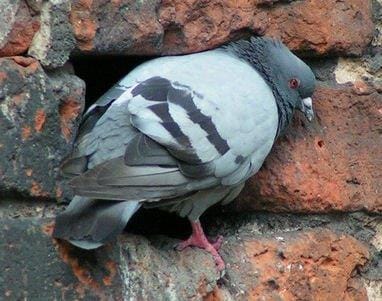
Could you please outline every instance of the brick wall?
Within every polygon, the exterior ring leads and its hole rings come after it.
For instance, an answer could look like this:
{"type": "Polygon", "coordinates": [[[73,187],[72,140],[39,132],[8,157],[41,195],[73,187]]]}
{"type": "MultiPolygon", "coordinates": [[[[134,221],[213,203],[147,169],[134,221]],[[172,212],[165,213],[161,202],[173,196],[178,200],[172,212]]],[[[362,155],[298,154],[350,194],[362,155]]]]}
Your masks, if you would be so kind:
{"type": "MultiPolygon", "coordinates": [[[[119,0],[1,0],[0,5],[0,267],[0,300],[328,300],[381,300],[382,296],[382,154],[382,2],[378,0],[308,0],[302,1],[261,0],[225,1],[209,0],[153,0],[141,1],[119,0]],[[70,192],[58,172],[61,160],[69,153],[85,103],[85,88],[91,96],[97,81],[111,81],[105,75],[98,78],[82,69],[82,79],[75,74],[76,65],[91,57],[92,62],[104,62],[107,55],[116,55],[134,64],[134,56],[177,54],[210,49],[230,40],[251,35],[267,35],[280,38],[312,67],[319,82],[313,101],[317,117],[311,125],[297,114],[287,134],[279,140],[260,172],[250,180],[236,202],[228,207],[212,209],[202,220],[211,234],[226,234],[221,253],[227,264],[226,275],[219,280],[212,260],[204,251],[190,249],[178,254],[172,247],[177,239],[187,236],[189,230],[185,222],[164,213],[140,212],[117,242],[92,252],[85,252],[50,238],[54,214],[64,208],[62,202],[70,198],[70,192]]],[[[108,63],[98,65],[106,71],[108,63]]]]}

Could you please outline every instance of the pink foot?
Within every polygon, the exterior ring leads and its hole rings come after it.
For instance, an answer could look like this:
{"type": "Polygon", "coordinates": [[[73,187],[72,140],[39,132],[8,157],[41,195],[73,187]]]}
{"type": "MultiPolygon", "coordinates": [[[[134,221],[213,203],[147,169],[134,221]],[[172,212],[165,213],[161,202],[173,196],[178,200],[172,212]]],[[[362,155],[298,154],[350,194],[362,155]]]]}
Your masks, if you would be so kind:
{"type": "Polygon", "coordinates": [[[209,242],[205,235],[201,225],[199,221],[196,222],[191,222],[192,230],[192,235],[186,240],[178,244],[176,248],[177,250],[181,251],[188,247],[197,247],[203,249],[208,252],[212,255],[215,261],[217,268],[221,273],[225,268],[225,264],[222,258],[218,252],[220,248],[223,241],[223,237],[219,236],[213,243],[209,242]]]}
{"type": "Polygon", "coordinates": [[[213,239],[209,238],[208,240],[217,251],[219,251],[222,245],[223,241],[223,237],[222,235],[218,235],[217,237],[213,239]]]}

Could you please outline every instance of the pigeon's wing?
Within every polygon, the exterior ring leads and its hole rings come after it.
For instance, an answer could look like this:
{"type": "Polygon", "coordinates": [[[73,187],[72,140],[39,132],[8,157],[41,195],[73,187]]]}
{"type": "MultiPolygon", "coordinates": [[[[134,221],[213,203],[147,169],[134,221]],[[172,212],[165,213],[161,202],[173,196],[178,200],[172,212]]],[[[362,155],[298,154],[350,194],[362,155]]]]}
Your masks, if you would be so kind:
{"type": "Polygon", "coordinates": [[[132,125],[149,137],[166,148],[178,161],[179,170],[187,177],[196,179],[210,176],[219,179],[222,185],[234,185],[246,179],[253,171],[257,171],[273,144],[276,134],[278,118],[277,109],[272,93],[264,81],[256,76],[257,85],[237,89],[231,84],[225,83],[228,89],[216,82],[196,90],[183,83],[157,76],[143,81],[131,89],[131,97],[127,103],[132,125]]]}
{"type": "Polygon", "coordinates": [[[66,210],[57,216],[53,235],[54,237],[68,240],[73,244],[84,249],[93,249],[102,245],[106,242],[112,239],[117,235],[122,232],[131,216],[140,208],[140,203],[128,201],[116,202],[110,202],[106,200],[100,200],[90,199],[85,197],[75,196],[66,210]]]}
{"type": "Polygon", "coordinates": [[[89,159],[95,154],[96,154],[100,144],[101,145],[108,141],[104,140],[111,140],[108,144],[116,142],[112,140],[117,140],[113,135],[113,130],[117,131],[119,126],[121,133],[125,132],[124,137],[119,137],[119,142],[124,138],[128,141],[131,137],[125,137],[129,135],[133,137],[136,131],[131,126],[128,120],[125,121],[123,117],[123,112],[114,112],[105,118],[104,115],[108,110],[113,102],[121,96],[128,88],[118,83],[110,89],[103,95],[91,106],[88,109],[83,116],[71,154],[62,164],[61,169],[63,176],[70,178],[81,174],[88,170],[89,159]],[[99,128],[99,123],[104,123],[109,127],[109,131],[107,135],[101,133],[97,128],[99,128]],[[120,122],[113,122],[113,120],[120,120],[120,122]]]}
{"type": "Polygon", "coordinates": [[[197,186],[201,188],[209,186],[211,182],[218,182],[214,179],[200,181],[194,181],[196,185],[192,185],[189,180],[179,171],[178,162],[165,148],[136,129],[131,123],[131,116],[126,105],[120,106],[111,105],[127,91],[126,87],[116,85],[85,113],[73,151],[71,155],[62,166],[63,173],[68,177],[73,178],[70,182],[76,195],[114,200],[133,200],[154,199],[177,196],[183,194],[197,186]]]}
{"type": "Polygon", "coordinates": [[[89,122],[91,130],[79,136],[72,160],[80,161],[83,167],[72,182],[76,191],[84,193],[89,197],[108,197],[112,195],[114,199],[129,199],[141,196],[142,186],[146,191],[141,198],[158,198],[184,194],[194,190],[222,185],[227,186],[235,185],[242,182],[259,169],[274,142],[278,121],[277,107],[272,91],[262,77],[248,64],[221,50],[178,57],[159,58],[141,65],[119,83],[125,91],[112,102],[104,101],[99,105],[107,110],[93,123],[89,122]],[[140,175],[133,182],[128,175],[135,175],[139,171],[140,175]],[[115,181],[119,183],[117,187],[110,184],[115,181]],[[147,149],[153,149],[155,153],[149,153],[147,149]],[[134,149],[138,150],[135,155],[131,155],[134,149]],[[169,180],[174,180],[174,185],[170,185],[169,180]],[[115,175],[121,175],[121,179],[116,179],[115,175]],[[140,140],[134,138],[142,134],[140,140]],[[121,170],[111,169],[109,165],[121,170]]]}
{"type": "MultiPolygon", "coordinates": [[[[209,96],[205,97],[202,92],[194,91],[191,87],[156,75],[133,86],[114,102],[105,115],[113,115],[113,112],[123,113],[124,118],[129,117],[131,124],[139,133],[127,143],[124,155],[116,156],[103,161],[72,181],[75,193],[84,196],[95,198],[146,200],[155,200],[180,196],[196,190],[214,187],[220,184],[227,185],[236,185],[250,176],[257,164],[261,165],[273,142],[277,125],[277,114],[274,103],[270,100],[272,111],[276,116],[267,119],[267,110],[254,118],[257,122],[249,119],[254,111],[246,96],[237,92],[229,98],[223,95],[219,102],[211,101],[209,96]],[[252,156],[260,150],[260,164],[252,156]],[[271,122],[271,130],[263,131],[271,122]],[[265,144],[267,150],[261,151],[265,144]],[[230,104],[237,99],[236,105],[230,104]]],[[[92,133],[101,128],[100,132],[108,132],[109,127],[98,122],[92,133]]],[[[256,111],[263,112],[261,106],[256,111]]],[[[114,117],[114,123],[120,122],[114,117]]],[[[217,85],[213,89],[220,89],[217,85]]]]}

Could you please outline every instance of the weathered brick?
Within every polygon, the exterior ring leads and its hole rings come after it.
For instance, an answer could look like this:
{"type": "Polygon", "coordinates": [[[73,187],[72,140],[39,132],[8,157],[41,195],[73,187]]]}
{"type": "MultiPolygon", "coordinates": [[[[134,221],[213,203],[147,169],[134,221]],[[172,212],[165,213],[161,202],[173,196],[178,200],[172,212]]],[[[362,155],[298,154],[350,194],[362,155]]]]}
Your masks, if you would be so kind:
{"type": "Polygon", "coordinates": [[[327,1],[312,0],[302,1],[246,1],[164,0],[136,1],[128,0],[106,1],[71,0],[49,1],[36,6],[34,2],[28,5],[22,0],[5,4],[6,10],[5,20],[10,20],[0,34],[0,55],[15,55],[26,51],[34,38],[30,53],[42,61],[44,65],[51,67],[62,65],[73,47],[73,31],[76,41],[78,53],[109,54],[135,54],[140,55],[175,54],[199,51],[215,47],[234,38],[255,34],[260,35],[265,34],[281,38],[291,48],[310,55],[340,54],[360,55],[372,40],[374,25],[372,21],[371,0],[327,1]],[[36,33],[41,22],[41,30],[36,33]]]}
{"type": "Polygon", "coordinates": [[[249,180],[240,200],[235,203],[241,210],[254,209],[264,209],[274,211],[313,212],[326,212],[334,210],[347,211],[365,210],[377,212],[382,212],[381,184],[382,180],[381,168],[382,164],[381,150],[382,146],[381,132],[382,124],[382,114],[381,110],[382,96],[365,84],[366,90],[360,90],[360,86],[349,84],[348,85],[322,86],[318,88],[313,100],[317,118],[310,124],[301,116],[297,116],[285,135],[276,144],[260,172],[249,180]]]}
{"type": "Polygon", "coordinates": [[[0,19],[0,56],[12,56],[24,53],[29,47],[32,40],[40,25],[39,19],[35,12],[29,7],[25,1],[21,0],[2,0],[0,3],[0,12],[1,10],[0,19]]]}
{"type": "Polygon", "coordinates": [[[64,192],[58,179],[58,168],[63,158],[69,153],[84,105],[84,84],[80,79],[64,70],[57,70],[46,75],[37,60],[30,58],[18,57],[0,59],[0,186],[0,194],[21,193],[32,197],[49,198],[60,198],[64,192]]]}
{"type": "MultiPolygon", "coordinates": [[[[258,215],[260,222],[250,219],[244,222],[243,218],[236,218],[236,225],[227,220],[215,221],[214,231],[226,232],[221,254],[227,264],[226,274],[220,281],[211,256],[199,249],[187,249],[182,252],[174,251],[173,246],[176,241],[165,236],[151,235],[147,237],[126,232],[116,241],[97,250],[91,251],[80,250],[64,242],[53,240],[50,236],[52,228],[51,219],[44,217],[50,209],[45,209],[28,217],[30,210],[18,209],[22,216],[8,217],[3,207],[0,216],[0,265],[2,272],[0,276],[0,299],[7,300],[29,299],[34,300],[173,300],[285,300],[366,300],[366,291],[361,278],[361,270],[366,273],[366,263],[372,255],[367,245],[340,231],[341,227],[347,231],[354,227],[358,234],[364,226],[357,220],[354,224],[338,223],[331,217],[317,216],[297,221],[296,216],[258,215]],[[327,228],[309,229],[310,225],[327,222],[327,228]],[[306,230],[296,231],[285,226],[298,227],[299,222],[306,230]]],[[[364,229],[363,239],[374,231],[364,229]]],[[[370,226],[369,217],[364,220],[370,226]]]]}
{"type": "Polygon", "coordinates": [[[199,51],[215,47],[235,37],[252,34],[265,34],[281,38],[290,48],[314,55],[337,53],[359,55],[371,41],[373,33],[371,2],[362,0],[340,1],[331,0],[323,2],[318,0],[296,1],[248,1],[216,1],[190,0],[186,1],[170,0],[160,1],[154,0],[142,2],[126,0],[106,2],[98,1],[74,0],[72,4],[71,19],[80,51],[102,54],[110,53],[129,54],[174,54],[199,51]]]}

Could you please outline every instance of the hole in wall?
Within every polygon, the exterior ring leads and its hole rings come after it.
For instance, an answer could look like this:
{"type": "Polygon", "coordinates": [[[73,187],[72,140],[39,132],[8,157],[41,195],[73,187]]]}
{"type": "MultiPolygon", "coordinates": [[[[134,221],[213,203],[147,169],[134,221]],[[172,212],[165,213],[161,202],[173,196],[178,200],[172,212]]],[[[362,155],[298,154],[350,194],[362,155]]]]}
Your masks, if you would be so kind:
{"type": "MultiPolygon", "coordinates": [[[[125,229],[127,233],[132,233],[146,236],[155,235],[164,235],[169,237],[183,240],[188,238],[191,233],[191,227],[188,218],[183,218],[174,213],[172,213],[158,209],[147,209],[141,208],[130,220],[125,229]]],[[[205,231],[206,235],[211,235],[212,238],[222,233],[220,232],[219,221],[219,217],[225,216],[225,208],[218,204],[216,204],[208,209],[200,218],[200,221],[205,231]]]]}
{"type": "Polygon", "coordinates": [[[180,239],[185,239],[191,232],[191,228],[187,219],[186,218],[182,218],[177,215],[173,213],[166,212],[162,210],[156,209],[140,209],[131,219],[128,224],[125,230],[127,232],[133,233],[146,236],[153,235],[165,235],[169,237],[180,239]]]}
{"type": "Polygon", "coordinates": [[[86,103],[86,109],[92,104],[109,89],[132,70],[137,66],[146,61],[154,57],[130,56],[76,56],[71,59],[76,75],[86,82],[86,93],[85,97],[86,103]]]}

